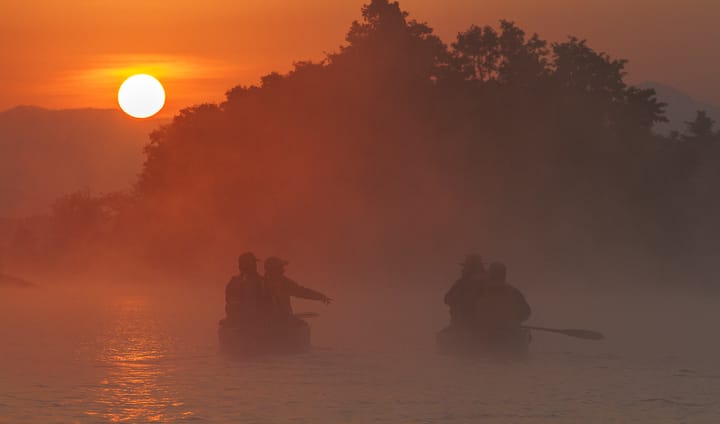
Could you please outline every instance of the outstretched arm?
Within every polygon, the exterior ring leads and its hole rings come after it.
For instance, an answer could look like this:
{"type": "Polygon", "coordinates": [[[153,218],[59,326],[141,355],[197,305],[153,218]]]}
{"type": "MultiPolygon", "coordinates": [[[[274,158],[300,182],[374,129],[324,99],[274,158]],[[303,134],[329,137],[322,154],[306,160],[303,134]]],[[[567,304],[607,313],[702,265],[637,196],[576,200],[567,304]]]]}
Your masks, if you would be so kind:
{"type": "Polygon", "coordinates": [[[324,302],[325,304],[329,304],[332,300],[332,299],[320,292],[315,290],[304,287],[293,281],[289,279],[287,279],[286,287],[290,296],[312,300],[316,300],[324,302]]]}

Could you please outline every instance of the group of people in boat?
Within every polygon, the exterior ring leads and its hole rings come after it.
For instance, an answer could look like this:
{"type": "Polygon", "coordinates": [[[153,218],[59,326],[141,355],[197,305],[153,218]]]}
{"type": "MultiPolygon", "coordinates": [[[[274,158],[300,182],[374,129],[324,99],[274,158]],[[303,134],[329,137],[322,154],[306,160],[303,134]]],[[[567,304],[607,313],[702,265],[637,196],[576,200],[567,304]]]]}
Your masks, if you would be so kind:
{"type": "Polygon", "coordinates": [[[258,270],[259,259],[251,252],[246,252],[239,256],[238,261],[239,273],[232,277],[226,288],[225,296],[226,300],[226,318],[221,322],[221,326],[267,332],[282,330],[289,327],[307,325],[304,321],[293,314],[290,298],[295,297],[320,301],[328,305],[333,300],[322,293],[302,286],[289,278],[285,274],[285,268],[289,262],[274,256],[269,257],[263,262],[264,276],[258,270]]]}
{"type": "Polygon", "coordinates": [[[486,268],[481,256],[472,254],[467,256],[461,264],[461,276],[450,289],[445,296],[444,301],[449,306],[451,320],[450,325],[444,332],[483,340],[487,342],[500,342],[522,337],[522,324],[531,316],[531,308],[521,292],[506,281],[507,269],[502,262],[493,262],[486,268]]]}
{"type": "MultiPolygon", "coordinates": [[[[441,334],[464,339],[477,339],[489,342],[496,342],[515,338],[521,330],[521,325],[530,317],[531,309],[521,292],[506,281],[507,270],[504,264],[495,261],[486,267],[481,256],[470,254],[461,264],[461,275],[444,297],[444,301],[449,306],[451,323],[441,334]]],[[[248,329],[267,333],[308,324],[293,314],[290,298],[295,297],[319,301],[328,304],[333,300],[321,292],[304,287],[287,277],[284,272],[288,262],[274,256],[268,257],[264,262],[264,275],[258,271],[258,258],[251,252],[246,252],[238,258],[239,274],[232,277],[226,288],[226,317],[220,324],[225,327],[248,329]]]]}

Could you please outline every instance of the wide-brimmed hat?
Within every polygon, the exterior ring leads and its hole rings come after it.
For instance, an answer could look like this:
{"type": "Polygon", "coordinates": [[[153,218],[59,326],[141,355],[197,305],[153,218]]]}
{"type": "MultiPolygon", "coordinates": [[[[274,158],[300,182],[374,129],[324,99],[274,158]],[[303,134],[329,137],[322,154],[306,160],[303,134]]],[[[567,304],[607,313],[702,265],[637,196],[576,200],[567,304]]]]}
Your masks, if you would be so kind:
{"type": "Polygon", "coordinates": [[[280,258],[276,256],[272,256],[267,258],[264,262],[264,266],[265,270],[273,270],[284,269],[289,263],[288,261],[280,258]]]}

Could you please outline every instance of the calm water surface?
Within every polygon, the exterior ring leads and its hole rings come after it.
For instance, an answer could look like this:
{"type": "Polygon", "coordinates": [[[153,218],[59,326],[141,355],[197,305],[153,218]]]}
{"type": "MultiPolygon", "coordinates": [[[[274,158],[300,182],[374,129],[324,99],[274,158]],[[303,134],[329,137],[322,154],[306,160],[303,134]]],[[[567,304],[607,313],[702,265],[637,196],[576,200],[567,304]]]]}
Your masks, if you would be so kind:
{"type": "MultiPolygon", "coordinates": [[[[432,342],[433,332],[442,326],[446,314],[440,306],[397,313],[390,302],[372,309],[318,308],[323,313],[314,323],[314,349],[306,355],[240,361],[218,355],[215,327],[223,307],[217,291],[187,291],[174,294],[96,294],[67,290],[0,291],[0,423],[206,422],[213,423],[372,423],[720,423],[720,371],[716,334],[703,331],[687,332],[670,341],[665,331],[637,332],[662,315],[663,305],[658,306],[658,317],[637,319],[625,334],[618,325],[615,338],[598,344],[536,334],[532,355],[525,361],[462,360],[435,355],[432,342]]],[[[702,321],[717,308],[714,301],[683,311],[685,320],[702,321]]],[[[666,314],[666,328],[679,320],[666,314]]],[[[432,301],[430,295],[418,303],[432,301]]]]}

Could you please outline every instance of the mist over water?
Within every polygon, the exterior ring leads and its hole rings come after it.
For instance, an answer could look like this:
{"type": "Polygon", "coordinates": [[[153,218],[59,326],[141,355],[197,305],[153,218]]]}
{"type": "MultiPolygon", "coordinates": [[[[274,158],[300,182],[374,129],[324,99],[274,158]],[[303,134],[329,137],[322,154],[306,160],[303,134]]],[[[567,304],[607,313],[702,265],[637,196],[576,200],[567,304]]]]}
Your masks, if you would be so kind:
{"type": "Polygon", "coordinates": [[[118,289],[98,281],[91,286],[60,286],[46,289],[4,290],[0,302],[0,376],[0,423],[37,422],[296,422],[319,423],[356,422],[525,422],[529,423],[568,422],[712,423],[720,412],[720,367],[716,362],[720,349],[712,325],[720,317],[715,296],[639,290],[633,292],[614,289],[589,291],[520,285],[534,309],[533,324],[561,327],[592,328],[605,332],[607,341],[591,342],[535,332],[529,358],[522,360],[498,360],[442,356],[435,352],[434,333],[447,323],[447,312],[440,301],[446,287],[433,281],[419,286],[364,286],[356,284],[335,293],[336,304],[326,307],[303,301],[295,303],[295,311],[320,311],[320,316],[312,320],[313,349],[305,355],[240,359],[220,355],[217,340],[217,321],[223,314],[223,282],[200,288],[162,286],[154,289],[118,289]]]}

